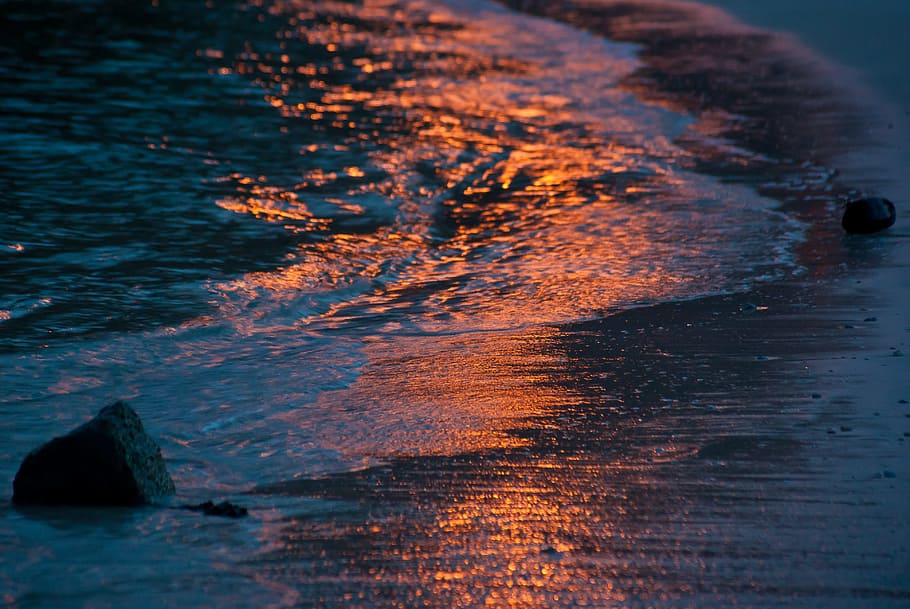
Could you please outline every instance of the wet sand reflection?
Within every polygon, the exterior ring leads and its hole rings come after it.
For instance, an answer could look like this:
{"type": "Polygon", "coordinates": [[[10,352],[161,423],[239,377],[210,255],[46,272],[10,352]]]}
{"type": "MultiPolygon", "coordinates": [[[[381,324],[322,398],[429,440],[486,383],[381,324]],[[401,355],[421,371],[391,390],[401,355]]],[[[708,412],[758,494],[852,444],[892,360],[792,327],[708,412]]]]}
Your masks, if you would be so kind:
{"type": "MultiPolygon", "coordinates": [[[[800,361],[818,356],[819,341],[805,341],[806,332],[825,337],[826,349],[836,349],[840,335],[828,319],[807,317],[792,293],[771,292],[666,305],[579,324],[528,341],[542,355],[522,369],[536,373],[498,395],[496,377],[463,368],[458,387],[446,373],[437,375],[436,395],[476,406],[479,390],[506,409],[535,393],[545,401],[510,431],[499,448],[463,449],[453,456],[403,456],[360,472],[261,486],[256,494],[314,497],[339,503],[323,516],[288,517],[266,533],[275,549],[251,561],[253,568],[279,580],[294,582],[316,606],[342,606],[341,594],[356,591],[348,606],[507,607],[721,605],[737,600],[761,605],[794,598],[843,598],[876,593],[862,590],[862,575],[838,579],[840,549],[827,530],[832,519],[844,518],[844,506],[805,503],[821,482],[792,434],[810,397],[804,391],[800,361]],[[822,559],[804,563],[800,549],[811,545],[822,559]],[[759,314],[744,299],[767,303],[759,314]]],[[[885,554],[860,570],[867,574],[893,558],[885,554]]]]}

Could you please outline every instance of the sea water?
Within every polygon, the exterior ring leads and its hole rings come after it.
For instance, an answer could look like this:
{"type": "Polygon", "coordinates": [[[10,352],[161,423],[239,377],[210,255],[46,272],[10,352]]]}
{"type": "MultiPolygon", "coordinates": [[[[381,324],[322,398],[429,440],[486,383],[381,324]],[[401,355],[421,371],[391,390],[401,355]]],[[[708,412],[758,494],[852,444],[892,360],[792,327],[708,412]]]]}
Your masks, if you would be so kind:
{"type": "MultiPolygon", "coordinates": [[[[83,2],[4,3],[0,129],[0,478],[9,492],[18,465],[31,448],[85,421],[110,401],[128,399],[160,445],[178,488],[175,504],[231,497],[255,513],[237,524],[168,508],[0,511],[0,590],[12,607],[321,606],[300,586],[263,574],[243,561],[275,550],[277,522],[291,512],[328,520],[348,508],[325,500],[244,494],[263,485],[367,468],[401,456],[455,455],[522,444],[510,429],[578,396],[539,384],[540,370],[559,365],[559,355],[540,348],[565,324],[648,305],[734,293],[806,272],[799,254],[807,223],[752,183],[703,170],[695,140],[739,163],[794,163],[803,169],[796,188],[824,192],[835,172],[808,159],[780,159],[704,129],[705,117],[645,95],[629,82],[642,67],[641,47],[483,1],[418,0],[355,2],[83,2]]],[[[714,124],[736,125],[737,117],[717,115],[714,124]]]]}

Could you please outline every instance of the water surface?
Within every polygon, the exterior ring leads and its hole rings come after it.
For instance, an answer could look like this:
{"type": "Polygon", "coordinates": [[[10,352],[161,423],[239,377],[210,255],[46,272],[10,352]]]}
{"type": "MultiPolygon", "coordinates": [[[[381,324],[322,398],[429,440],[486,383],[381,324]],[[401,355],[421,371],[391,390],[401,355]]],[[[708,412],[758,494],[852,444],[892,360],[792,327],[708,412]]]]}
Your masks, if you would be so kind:
{"type": "MultiPolygon", "coordinates": [[[[231,497],[252,508],[253,517],[233,523],[172,509],[106,512],[2,509],[2,562],[7,602],[17,607],[192,606],[558,606],[689,603],[694,599],[767,599],[735,575],[702,579],[701,597],[671,575],[713,564],[738,573],[723,519],[701,525],[685,511],[701,497],[649,470],[656,454],[693,457],[703,440],[639,447],[637,422],[740,402],[766,385],[751,381],[732,395],[726,383],[693,397],[691,382],[707,367],[700,349],[681,358],[640,339],[646,327],[680,334],[721,314],[738,320],[767,285],[825,274],[845,253],[812,238],[835,230],[815,223],[850,187],[834,181],[838,137],[861,120],[813,68],[820,59],[729,21],[718,22],[733,58],[760,47],[786,75],[778,93],[744,98],[733,83],[755,66],[732,62],[714,88],[685,70],[687,31],[667,31],[663,48],[638,45],[634,29],[574,29],[572,13],[549,4],[550,20],[485,1],[172,3],[86,2],[4,3],[0,191],[0,479],[11,481],[24,454],[45,439],[68,430],[114,399],[128,398],[160,443],[179,490],[176,502],[231,497]],[[794,101],[792,89],[811,84],[819,95],[812,104],[794,101]],[[644,389],[653,374],[680,380],[655,393],[644,389]],[[713,539],[718,561],[685,539],[713,539]],[[633,311],[646,311],[647,320],[622,328],[633,311]]],[[[706,350],[733,357],[736,343],[706,350]]],[[[645,9],[640,23],[661,24],[645,9]]]]}

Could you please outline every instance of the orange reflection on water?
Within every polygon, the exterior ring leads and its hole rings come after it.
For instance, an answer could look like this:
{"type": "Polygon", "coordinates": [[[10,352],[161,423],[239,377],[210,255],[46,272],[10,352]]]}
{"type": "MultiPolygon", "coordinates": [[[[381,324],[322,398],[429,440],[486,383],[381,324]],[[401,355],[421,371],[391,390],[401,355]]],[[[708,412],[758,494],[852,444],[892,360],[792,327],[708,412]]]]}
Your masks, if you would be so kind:
{"type": "MultiPolygon", "coordinates": [[[[361,358],[357,379],[339,389],[320,392],[314,403],[275,415],[287,430],[319,428],[320,446],[367,464],[397,456],[490,455],[479,480],[423,480],[443,497],[431,506],[435,520],[417,544],[397,544],[363,575],[365,585],[397,579],[433,598],[458,598],[452,606],[553,607],[595,599],[601,606],[627,602],[625,593],[612,587],[610,575],[619,567],[595,545],[624,534],[613,527],[625,506],[604,481],[622,470],[621,464],[572,462],[525,432],[555,424],[546,417],[584,399],[554,382],[551,373],[569,365],[558,352],[544,348],[556,332],[554,325],[627,305],[688,294],[689,283],[710,281],[711,229],[689,203],[704,197],[697,181],[677,173],[680,154],[653,126],[647,108],[634,115],[613,109],[624,105],[615,83],[627,68],[625,60],[607,53],[582,55],[566,51],[557,66],[508,59],[513,55],[533,58],[541,37],[517,24],[485,15],[486,24],[434,29],[448,19],[440,14],[416,26],[418,18],[377,2],[365,7],[308,3],[295,6],[288,31],[335,54],[321,62],[296,66],[284,57],[264,82],[277,114],[305,134],[334,134],[323,140],[294,142],[299,175],[294,184],[236,183],[240,196],[221,206],[272,222],[302,227],[307,236],[282,268],[218,285],[228,308],[236,305],[244,332],[303,332],[344,337],[361,358]],[[319,9],[348,19],[303,26],[319,9]],[[392,556],[418,565],[418,572],[394,573],[392,556]],[[369,83],[375,88],[361,91],[351,83],[369,83]],[[583,480],[595,480],[601,487],[583,487],[583,480]],[[379,22],[397,34],[377,32],[379,22]]],[[[366,528],[354,531],[360,540],[382,535],[366,528]]],[[[549,38],[552,45],[573,43],[549,38]]]]}
{"type": "MultiPolygon", "coordinates": [[[[269,221],[280,222],[291,220],[306,222],[315,221],[304,205],[293,192],[268,192],[272,189],[261,187],[255,187],[253,196],[242,199],[223,199],[218,201],[218,205],[224,209],[238,213],[248,213],[258,218],[269,221]]],[[[324,222],[318,224],[325,226],[324,222]]]]}
{"type": "MultiPolygon", "coordinates": [[[[646,198],[670,192],[680,200],[697,197],[690,185],[673,177],[673,152],[660,137],[642,140],[639,119],[600,108],[594,116],[581,111],[592,88],[608,101],[616,92],[615,81],[626,68],[624,61],[608,55],[577,57],[567,54],[557,73],[540,76],[536,64],[510,60],[508,50],[490,51],[491,35],[516,26],[498,22],[461,28],[444,27],[452,15],[411,16],[383,3],[358,8],[290,3],[272,6],[273,15],[288,11],[289,31],[332,52],[325,81],[305,84],[319,99],[294,102],[298,70],[270,76],[266,98],[285,117],[348,130],[344,142],[368,153],[370,167],[339,162],[331,172],[321,147],[300,149],[305,168],[298,183],[290,187],[238,184],[244,196],[220,201],[221,207],[309,231],[329,231],[325,238],[303,246],[294,270],[248,276],[244,281],[265,283],[277,298],[295,298],[313,261],[343,269],[352,277],[379,279],[367,292],[349,297],[330,312],[348,321],[353,314],[382,319],[398,311],[424,330],[495,328],[572,319],[629,303],[665,298],[687,282],[700,281],[703,252],[696,239],[660,238],[679,223],[693,220],[651,210],[646,198]],[[418,24],[421,17],[444,28],[438,32],[425,25],[410,25],[426,36],[385,36],[352,25],[360,19],[418,24]],[[332,85],[331,73],[345,71],[347,63],[391,85],[368,91],[358,91],[343,79],[332,85]],[[346,218],[359,217],[370,223],[379,200],[395,207],[394,219],[383,210],[374,230],[345,235],[346,218]],[[315,214],[305,203],[309,195],[338,205],[315,214]],[[344,49],[364,45],[374,55],[347,57],[344,49]],[[540,90],[551,79],[555,90],[540,90]],[[364,134],[361,125],[377,127],[364,134]],[[277,295],[286,279],[285,296],[277,295]],[[402,66],[413,66],[405,77],[402,66]]],[[[239,62],[261,61],[265,54],[248,49],[239,62]]],[[[509,45],[537,43],[516,31],[509,45]]],[[[300,323],[331,323],[323,312],[300,323]]],[[[273,58],[282,66],[293,62],[287,52],[273,58]]]]}
{"type": "MultiPolygon", "coordinates": [[[[433,455],[463,453],[494,448],[513,448],[525,445],[525,440],[505,430],[523,427],[528,419],[544,414],[568,398],[565,394],[543,387],[541,373],[534,370],[548,358],[535,352],[536,345],[551,332],[543,328],[538,335],[507,336],[500,333],[413,339],[397,337],[390,341],[380,339],[369,341],[362,351],[365,362],[358,380],[342,390],[322,392],[318,398],[317,409],[321,412],[334,412],[340,421],[324,426],[327,431],[322,437],[330,447],[344,454],[380,456],[397,455],[433,455]]],[[[280,418],[289,425],[305,427],[311,424],[308,409],[283,413],[280,418]]]]}
{"type": "Polygon", "coordinates": [[[505,462],[499,468],[491,467],[488,487],[470,490],[443,507],[437,518],[434,531],[427,532],[435,544],[433,557],[442,564],[422,581],[434,598],[461,598],[457,606],[478,606],[544,608],[559,606],[584,606],[588,603],[613,603],[626,601],[626,594],[616,589],[603,571],[579,557],[597,552],[596,548],[580,547],[588,536],[604,540],[611,537],[609,515],[591,506],[585,509],[581,490],[571,487],[569,476],[559,480],[563,463],[545,462],[518,464],[505,462]],[[464,561],[446,560],[447,556],[470,557],[464,561]]]}
{"type": "MultiPolygon", "coordinates": [[[[232,308],[244,332],[341,331],[366,340],[364,376],[353,388],[319,399],[366,406],[380,400],[391,445],[422,453],[508,445],[516,440],[497,431],[510,416],[529,416],[547,409],[550,401],[535,395],[525,359],[503,347],[509,341],[494,332],[523,330],[597,314],[620,306],[686,294],[688,283],[708,281],[711,241],[697,216],[681,202],[699,199],[698,183],[675,173],[675,149],[653,131],[647,109],[637,116],[615,111],[609,102],[623,103],[615,84],[627,68],[625,60],[608,54],[566,52],[556,67],[509,59],[514,44],[520,57],[534,57],[540,41],[516,24],[495,20],[465,28],[445,27],[442,14],[426,22],[380,3],[362,7],[287,4],[288,32],[333,53],[318,66],[330,70],[318,84],[299,74],[311,64],[296,66],[291,44],[273,62],[290,69],[272,73],[266,86],[286,124],[342,128],[334,139],[295,143],[298,179],[291,185],[233,175],[239,195],[218,202],[222,206],[309,235],[279,270],[255,273],[218,285],[228,317],[232,308]],[[362,91],[351,85],[348,64],[384,84],[362,91]],[[420,30],[422,35],[385,35],[368,20],[420,30]],[[337,17],[311,23],[319,11],[337,11],[337,17]],[[589,108],[590,91],[598,91],[599,107],[589,108]],[[297,100],[301,87],[310,98],[297,100]],[[392,361],[390,350],[404,355],[392,361]]],[[[265,54],[247,48],[237,62],[262,61],[265,54]]]]}

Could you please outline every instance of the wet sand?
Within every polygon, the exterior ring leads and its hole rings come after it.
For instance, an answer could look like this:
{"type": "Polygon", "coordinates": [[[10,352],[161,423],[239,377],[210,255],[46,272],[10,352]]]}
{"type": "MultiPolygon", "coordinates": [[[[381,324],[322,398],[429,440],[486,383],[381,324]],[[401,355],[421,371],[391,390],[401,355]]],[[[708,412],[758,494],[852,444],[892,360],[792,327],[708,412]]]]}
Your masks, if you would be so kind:
{"type": "Polygon", "coordinates": [[[332,502],[332,517],[307,513],[277,524],[275,550],[256,559],[255,569],[274,582],[304,582],[305,606],[395,606],[466,607],[491,606],[708,607],[734,606],[903,607],[910,600],[907,459],[910,454],[910,408],[899,390],[868,393],[869,371],[897,378],[906,360],[890,350],[862,350],[875,338],[884,308],[858,309],[855,294],[836,294],[801,282],[741,295],[646,307],[603,319],[563,327],[543,349],[560,365],[534,370],[541,382],[566,394],[566,405],[510,431],[524,446],[450,456],[408,457],[355,473],[262,486],[256,494],[314,497],[332,502]],[[338,600],[353,590],[364,597],[351,604],[338,600]]]}
{"type": "MultiPolygon", "coordinates": [[[[842,425],[851,435],[834,453],[821,457],[832,483],[822,495],[835,501],[839,495],[860,498],[897,524],[879,533],[889,537],[894,548],[902,548],[903,559],[895,560],[895,583],[907,589],[910,578],[910,528],[899,517],[910,510],[910,468],[908,395],[910,391],[910,363],[906,358],[910,341],[910,317],[906,303],[910,300],[910,224],[907,220],[910,191],[905,172],[910,163],[910,82],[904,77],[910,65],[910,40],[904,31],[910,15],[910,4],[896,0],[880,0],[863,4],[848,1],[795,3],[778,0],[759,4],[736,0],[712,0],[708,3],[720,6],[754,25],[792,33],[796,38],[846,68],[845,77],[858,85],[857,95],[868,95],[876,110],[868,120],[879,146],[877,153],[849,153],[840,160],[848,177],[864,191],[887,196],[897,202],[898,223],[888,232],[870,239],[844,237],[849,271],[832,280],[829,290],[853,309],[867,313],[862,319],[871,324],[868,332],[835,355],[828,368],[841,395],[831,396],[830,405],[820,411],[826,416],[844,411],[862,426],[842,425]],[[863,475],[881,466],[881,475],[892,481],[886,487],[862,485],[863,475]]],[[[870,513],[857,514],[861,544],[852,538],[844,538],[844,553],[859,555],[862,548],[884,547],[888,544],[866,526],[875,519],[870,513]]]]}
{"type": "MultiPolygon", "coordinates": [[[[881,236],[853,237],[841,233],[836,202],[865,190],[893,187],[900,211],[902,191],[884,178],[812,185],[767,181],[767,167],[728,164],[702,149],[701,170],[749,183],[783,201],[785,209],[807,223],[807,242],[798,254],[806,270],[802,275],[736,295],[657,305],[556,328],[548,341],[529,336],[527,348],[546,354],[526,371],[537,383],[565,395],[564,404],[522,422],[507,433],[517,439],[503,448],[443,456],[404,456],[381,466],[325,478],[263,484],[254,494],[267,501],[284,496],[320,498],[326,507],[275,521],[270,532],[274,550],[250,561],[264,579],[288,586],[301,606],[571,607],[905,607],[910,600],[910,437],[910,322],[906,314],[908,233],[906,219],[881,236]]],[[[675,71],[651,62],[650,71],[626,83],[633,90],[649,91],[655,101],[703,113],[737,107],[748,116],[751,83],[733,96],[673,88],[675,71]]],[[[743,129],[739,141],[755,148],[791,146],[795,159],[808,134],[799,130],[802,116],[781,116],[790,133],[743,129]]],[[[835,121],[859,134],[876,118],[856,109],[834,108],[804,120],[835,121]]],[[[837,167],[849,145],[821,138],[812,144],[813,158],[825,167],[837,167]]],[[[608,30],[619,38],[668,45],[646,29],[608,30]]]]}

